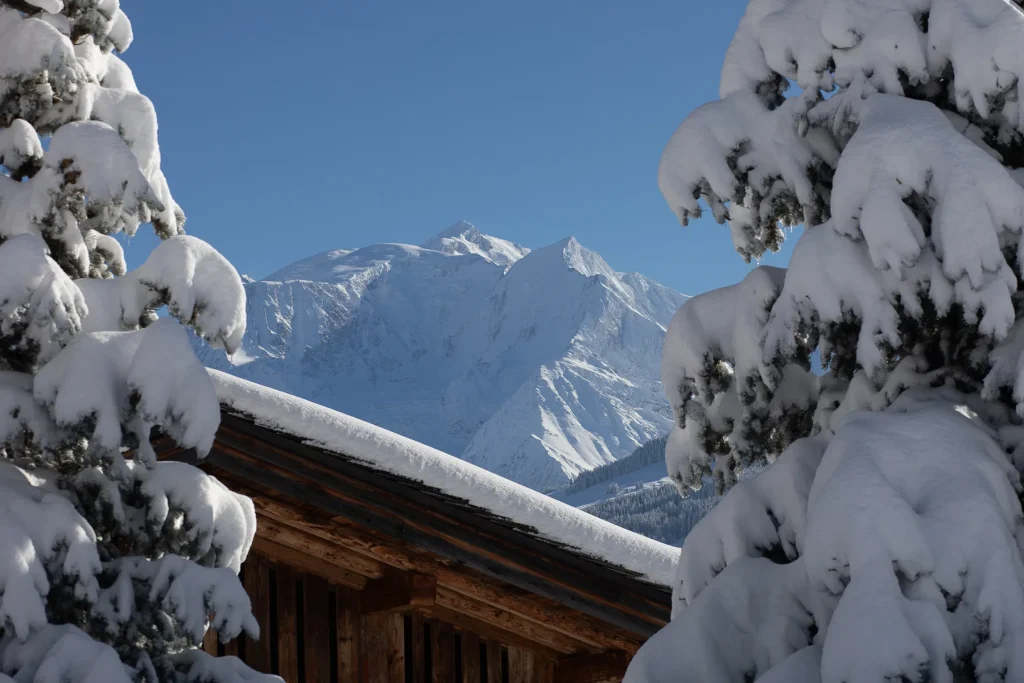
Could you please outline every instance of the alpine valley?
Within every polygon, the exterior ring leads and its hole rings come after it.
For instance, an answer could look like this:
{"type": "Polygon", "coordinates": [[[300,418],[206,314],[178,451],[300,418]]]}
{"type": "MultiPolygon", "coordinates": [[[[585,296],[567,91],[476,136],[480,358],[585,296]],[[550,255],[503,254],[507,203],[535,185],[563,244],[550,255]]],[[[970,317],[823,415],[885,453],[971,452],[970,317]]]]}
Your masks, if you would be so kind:
{"type": "Polygon", "coordinates": [[[263,279],[246,283],[248,326],[242,348],[231,361],[200,347],[205,364],[308,399],[413,438],[533,488],[546,491],[565,485],[580,473],[619,459],[671,428],[670,412],[659,382],[661,349],[666,326],[686,297],[643,276],[616,272],[598,255],[569,238],[535,251],[485,234],[461,221],[420,246],[381,244],[354,250],[331,250],[294,263],[263,279]]]}

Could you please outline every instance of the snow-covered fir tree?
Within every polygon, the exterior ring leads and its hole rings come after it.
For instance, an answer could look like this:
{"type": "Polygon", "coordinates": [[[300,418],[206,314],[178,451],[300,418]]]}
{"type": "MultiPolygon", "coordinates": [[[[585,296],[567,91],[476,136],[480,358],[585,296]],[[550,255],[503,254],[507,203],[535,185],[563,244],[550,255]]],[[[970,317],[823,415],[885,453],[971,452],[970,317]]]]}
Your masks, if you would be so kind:
{"type": "Polygon", "coordinates": [[[195,648],[211,624],[225,639],[259,631],[237,575],[256,529],[253,504],[194,467],[156,460],[149,438],[154,427],[185,448],[209,452],[220,417],[212,382],[191,351],[185,325],[212,344],[233,352],[244,333],[244,291],[235,269],[210,246],[183,233],[184,218],[161,172],[155,110],[120,57],[132,40],[131,24],[115,0],[4,0],[0,2],[0,484],[0,681],[82,683],[258,680],[262,677],[233,658],[216,659],[195,648]],[[132,235],[141,224],[151,224],[162,240],[144,264],[128,273],[117,234],[132,235]],[[156,319],[161,306],[173,317],[156,319]]]}
{"type": "Polygon", "coordinates": [[[1024,681],[1024,521],[1020,502],[1024,459],[1024,299],[1020,290],[1024,250],[1024,15],[1011,0],[751,0],[725,58],[718,99],[692,112],[671,139],[660,163],[659,188],[683,224],[702,213],[700,202],[729,227],[736,250],[749,261],[782,244],[786,227],[801,224],[788,270],[758,266],[741,283],[688,300],[670,325],[663,357],[663,381],[677,420],[665,453],[670,475],[683,490],[712,475],[727,495],[684,541],[674,592],[673,622],[643,647],[626,675],[629,683],[700,683],[1024,681]],[[762,474],[736,484],[738,472],[759,460],[771,462],[762,474]],[[824,375],[810,372],[810,354],[820,352],[824,375]]]}

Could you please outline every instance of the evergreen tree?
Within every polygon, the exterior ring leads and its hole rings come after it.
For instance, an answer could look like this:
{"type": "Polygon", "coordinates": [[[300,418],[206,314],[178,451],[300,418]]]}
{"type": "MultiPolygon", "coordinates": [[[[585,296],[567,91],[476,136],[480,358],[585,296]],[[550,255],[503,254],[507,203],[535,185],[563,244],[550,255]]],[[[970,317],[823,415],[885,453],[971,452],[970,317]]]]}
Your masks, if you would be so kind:
{"type": "Polygon", "coordinates": [[[756,267],[741,283],[689,299],[673,320],[664,343],[663,382],[677,421],[665,451],[669,473],[682,491],[711,475],[727,496],[689,533],[680,555],[672,623],[646,644],[630,666],[627,682],[743,682],[1024,681],[1024,525],[1020,499],[1024,464],[1024,299],[1018,291],[1024,260],[1024,15],[1008,0],[750,0],[721,71],[720,98],[692,112],[668,143],[659,169],[659,188],[682,223],[701,214],[700,200],[730,230],[736,250],[749,261],[781,246],[788,226],[802,224],[788,269],[756,267]],[[771,462],[761,475],[736,483],[739,472],[757,462],[771,462]],[[822,376],[810,372],[810,354],[820,353],[822,376]]]}
{"type": "Polygon", "coordinates": [[[709,481],[707,486],[685,498],[679,496],[672,485],[656,483],[633,491],[616,492],[616,496],[581,507],[588,513],[646,537],[671,545],[680,545],[695,524],[710,511],[718,500],[709,481]]]}
{"type": "Polygon", "coordinates": [[[154,427],[186,449],[209,452],[219,420],[219,405],[210,379],[192,353],[184,324],[213,345],[233,352],[244,333],[244,291],[235,269],[210,246],[183,233],[184,218],[161,172],[155,112],[119,56],[132,41],[131,25],[115,0],[2,0],[0,8],[0,488],[0,681],[88,683],[131,681],[242,681],[262,678],[233,658],[215,659],[196,649],[211,623],[224,638],[259,631],[237,574],[256,530],[253,504],[189,465],[157,462],[149,440],[154,427]],[[142,266],[128,273],[117,234],[132,235],[141,224],[151,224],[162,241],[142,266]],[[173,317],[156,319],[161,306],[173,317]]]}

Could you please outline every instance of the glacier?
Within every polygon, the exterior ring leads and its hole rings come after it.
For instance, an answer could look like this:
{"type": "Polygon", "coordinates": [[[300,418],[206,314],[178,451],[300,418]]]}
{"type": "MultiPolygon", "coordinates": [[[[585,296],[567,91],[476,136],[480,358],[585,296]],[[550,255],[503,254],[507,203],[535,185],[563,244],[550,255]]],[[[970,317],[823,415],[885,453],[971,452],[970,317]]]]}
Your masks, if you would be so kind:
{"type": "Polygon", "coordinates": [[[686,297],[639,274],[615,272],[600,256],[571,237],[535,251],[483,233],[462,221],[420,245],[380,244],[354,250],[331,250],[291,264],[261,280],[246,282],[248,328],[240,350],[231,359],[199,347],[200,358],[210,367],[296,395],[375,424],[454,455],[537,490],[548,491],[566,484],[579,474],[629,454],[640,445],[669,431],[672,419],[659,382],[661,348],[667,324],[686,297]]]}

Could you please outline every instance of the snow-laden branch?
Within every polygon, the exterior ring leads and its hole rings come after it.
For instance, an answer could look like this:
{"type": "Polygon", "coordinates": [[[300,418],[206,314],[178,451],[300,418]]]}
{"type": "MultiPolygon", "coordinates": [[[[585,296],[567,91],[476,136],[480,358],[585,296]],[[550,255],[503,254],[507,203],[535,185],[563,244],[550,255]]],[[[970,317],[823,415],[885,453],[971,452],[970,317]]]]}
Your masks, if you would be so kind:
{"type": "Polygon", "coordinates": [[[860,82],[876,91],[899,95],[907,94],[907,89],[944,79],[949,68],[953,79],[948,84],[951,103],[964,116],[986,118],[997,138],[1004,138],[1024,132],[1024,111],[1019,104],[1019,80],[1024,74],[1024,56],[1019,49],[1021,18],[1019,10],[1006,0],[895,0],[882,4],[869,0],[850,0],[846,2],[824,2],[820,0],[752,0],[726,55],[721,77],[720,96],[724,98],[734,93],[776,91],[780,80],[790,79],[806,90],[845,88],[860,82]]]}
{"type": "Polygon", "coordinates": [[[233,569],[204,567],[173,554],[168,554],[154,561],[136,557],[120,559],[106,564],[105,571],[117,576],[109,588],[102,594],[98,610],[108,618],[111,624],[121,627],[130,622],[140,606],[135,603],[135,583],[149,588],[145,595],[149,604],[159,605],[165,613],[174,617],[192,645],[200,645],[208,627],[214,628],[225,642],[238,636],[244,631],[251,638],[259,638],[259,626],[251,611],[250,600],[233,569]]]}
{"type": "Polygon", "coordinates": [[[211,448],[219,420],[219,406],[213,386],[203,367],[195,357],[184,331],[174,321],[166,320],[140,331],[83,334],[38,371],[34,385],[34,396],[39,403],[47,407],[55,422],[63,429],[89,439],[91,450],[118,461],[118,449],[127,434],[135,436],[140,442],[140,457],[147,462],[154,458],[148,442],[149,429],[157,423],[184,448],[195,448],[203,455],[211,448]]]}
{"type": "MultiPolygon", "coordinates": [[[[916,0],[825,2],[818,0],[752,0],[728,51],[721,75],[720,100],[700,107],[687,118],[665,148],[659,172],[659,187],[682,224],[702,214],[697,200],[703,198],[719,222],[729,221],[736,249],[748,260],[778,247],[784,236],[777,225],[816,224],[829,218],[832,191],[843,184],[830,174],[855,127],[861,100],[877,93],[923,98],[965,121],[962,132],[1001,160],[1024,162],[1024,119],[1020,83],[1024,75],[1024,53],[1018,48],[1024,19],[1007,0],[916,0]],[[792,80],[804,92],[785,101],[782,94],[792,80]]],[[[916,134],[900,137],[904,148],[922,142],[916,134]]],[[[936,169],[944,165],[926,162],[919,167],[936,169]]]]}
{"type": "Polygon", "coordinates": [[[28,369],[40,362],[46,362],[60,351],[80,331],[86,312],[85,302],[80,291],[73,282],[48,255],[43,240],[33,235],[20,235],[0,244],[0,271],[5,274],[0,280],[0,343],[11,351],[16,350],[22,362],[17,365],[18,369],[28,369]]]}
{"type": "Polygon", "coordinates": [[[739,92],[699,108],[686,119],[670,140],[663,154],[659,169],[659,188],[683,225],[702,214],[698,200],[704,198],[719,224],[729,220],[734,246],[745,259],[760,258],[766,250],[777,250],[784,238],[779,224],[791,226],[807,221],[813,223],[826,216],[827,195],[822,192],[838,159],[838,150],[829,133],[817,129],[800,136],[797,124],[802,112],[800,101],[791,101],[771,111],[754,94],[739,92]]]}
{"type": "Polygon", "coordinates": [[[60,681],[64,683],[133,683],[132,670],[122,663],[114,649],[94,640],[78,628],[71,625],[47,625],[27,639],[17,639],[10,633],[0,643],[0,650],[3,654],[0,665],[13,679],[0,674],[0,681],[60,681]]]}
{"type": "MultiPolygon", "coordinates": [[[[94,1],[76,3],[71,17],[46,13],[29,16],[0,4],[0,58],[9,96],[0,98],[0,124],[7,126],[19,118],[41,133],[59,133],[69,122],[101,122],[115,130],[137,161],[133,164],[109,157],[111,150],[97,155],[97,148],[82,149],[81,136],[71,158],[82,164],[85,157],[106,160],[106,170],[122,173],[137,167],[147,187],[144,193],[128,189],[125,215],[110,210],[94,212],[90,203],[90,227],[105,235],[123,229],[132,234],[140,223],[152,222],[159,235],[166,237],[179,233],[185,218],[172,198],[160,167],[156,114],[150,101],[138,92],[129,69],[110,50],[126,50],[132,39],[131,23],[115,3],[94,1]],[[144,195],[145,201],[136,207],[135,202],[144,195]],[[34,92],[34,97],[23,97],[24,92],[34,92]]],[[[68,156],[66,151],[54,163],[59,166],[68,156]]]]}
{"type": "Polygon", "coordinates": [[[6,549],[0,555],[0,621],[6,630],[22,640],[47,624],[46,599],[51,589],[47,571],[55,568],[70,583],[75,597],[87,603],[95,602],[99,589],[97,578],[101,568],[94,532],[88,523],[60,493],[54,482],[4,461],[0,461],[0,488],[5,494],[0,498],[0,547],[6,549]]]}
{"type": "Polygon", "coordinates": [[[666,447],[667,470],[680,489],[700,487],[704,475],[714,472],[719,489],[731,486],[737,479],[737,470],[756,460],[774,456],[810,426],[817,393],[817,380],[806,367],[806,358],[813,346],[811,337],[794,335],[787,352],[767,355],[762,350],[770,313],[786,278],[786,270],[761,266],[751,271],[741,283],[690,298],[676,313],[666,334],[662,362],[662,381],[676,421],[666,447]]]}
{"type": "Polygon", "coordinates": [[[152,531],[172,527],[176,531],[181,530],[189,547],[188,554],[206,566],[227,567],[237,573],[249,551],[256,529],[255,509],[250,499],[231,491],[218,480],[189,465],[171,462],[160,462],[146,468],[134,468],[135,479],[139,482],[141,491],[150,501],[146,522],[152,531]]]}
{"type": "Polygon", "coordinates": [[[39,166],[38,171],[23,181],[0,176],[0,200],[5,208],[0,237],[8,238],[21,234],[33,234],[45,238],[54,258],[63,268],[82,275],[111,273],[117,275],[125,271],[119,247],[114,258],[91,258],[102,255],[91,249],[88,241],[93,233],[103,237],[123,231],[132,234],[153,208],[161,208],[162,204],[138,166],[135,156],[114,129],[99,122],[74,122],[62,127],[52,136],[49,147],[41,159],[29,143],[28,123],[19,121],[6,130],[22,129],[18,136],[7,135],[7,146],[0,150],[23,170],[28,166],[39,166]]]}
{"type": "Polygon", "coordinates": [[[141,322],[147,322],[158,308],[166,305],[170,314],[189,326],[216,348],[225,348],[230,354],[237,350],[245,330],[245,291],[236,270],[220,253],[199,239],[185,235],[168,238],[154,250],[143,265],[121,277],[107,280],[81,279],[77,281],[90,310],[83,327],[87,332],[114,331],[136,329],[141,322]]]}
{"type": "Polygon", "coordinates": [[[954,662],[970,661],[979,681],[1016,680],[1024,676],[1024,616],[1017,607],[1024,599],[1024,567],[1020,553],[1024,522],[1019,500],[1020,476],[983,422],[963,406],[924,395],[924,401],[905,403],[896,413],[859,412],[843,420],[822,455],[822,441],[797,441],[759,477],[739,485],[691,533],[682,550],[673,623],[643,646],[627,673],[626,682],[657,683],[682,680],[722,683],[743,680],[873,683],[885,680],[924,680],[952,682],[954,662]],[[782,565],[761,557],[765,545],[779,543],[786,551],[782,565]]]}

